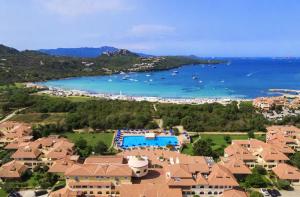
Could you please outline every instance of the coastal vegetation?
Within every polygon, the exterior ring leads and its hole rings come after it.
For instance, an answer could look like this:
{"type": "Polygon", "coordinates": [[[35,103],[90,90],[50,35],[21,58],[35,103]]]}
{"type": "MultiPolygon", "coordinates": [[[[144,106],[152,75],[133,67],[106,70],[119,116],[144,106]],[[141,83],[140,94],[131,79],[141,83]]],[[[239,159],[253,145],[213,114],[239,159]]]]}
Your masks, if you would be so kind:
{"type": "Polygon", "coordinates": [[[79,101],[67,98],[48,96],[36,95],[34,89],[25,88],[13,86],[8,86],[1,91],[2,100],[5,101],[1,108],[5,113],[10,112],[17,108],[27,108],[15,116],[14,120],[29,122],[33,121],[38,124],[50,124],[59,125],[57,130],[61,129],[65,131],[70,131],[76,129],[90,128],[100,131],[111,129],[156,129],[158,126],[154,119],[161,119],[163,123],[163,127],[167,129],[180,125],[186,130],[191,132],[216,131],[237,131],[242,132],[265,131],[265,126],[269,122],[259,113],[257,113],[251,104],[247,102],[240,102],[242,103],[233,102],[227,105],[217,104],[219,103],[196,105],[170,104],[156,104],[156,111],[153,107],[153,103],[147,102],[123,101],[116,100],[94,99],[89,99],[85,101],[79,101]]]}
{"type": "Polygon", "coordinates": [[[182,125],[186,130],[195,132],[210,131],[252,131],[250,130],[259,131],[265,131],[265,125],[267,122],[261,114],[256,112],[251,103],[245,102],[238,103],[233,101],[232,103],[224,106],[224,105],[218,103],[197,105],[183,105],[165,104],[161,104],[157,105],[158,115],[162,118],[164,123],[164,127],[170,127],[178,125],[182,125]]]}
{"type": "Polygon", "coordinates": [[[126,72],[133,68],[136,68],[134,65],[138,65],[144,63],[152,63],[150,67],[137,68],[137,71],[145,71],[169,69],[189,64],[214,64],[221,62],[217,60],[211,60],[199,59],[182,56],[165,56],[155,60],[142,58],[137,54],[124,50],[120,53],[114,53],[110,55],[100,55],[95,58],[63,57],[47,55],[47,54],[37,51],[32,51],[28,50],[24,51],[20,51],[0,44],[0,84],[7,84],[15,82],[29,82],[80,76],[105,75],[116,73],[123,71],[126,72]]]}

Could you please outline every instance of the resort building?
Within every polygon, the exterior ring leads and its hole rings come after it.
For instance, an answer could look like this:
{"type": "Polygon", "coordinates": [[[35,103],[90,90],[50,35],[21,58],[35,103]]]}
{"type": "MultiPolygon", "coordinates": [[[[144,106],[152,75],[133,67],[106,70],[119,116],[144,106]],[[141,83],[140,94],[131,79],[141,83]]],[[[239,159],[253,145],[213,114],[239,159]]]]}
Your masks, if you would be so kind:
{"type": "Polygon", "coordinates": [[[299,97],[291,98],[287,98],[283,96],[279,96],[277,97],[259,97],[254,99],[253,102],[253,106],[263,111],[269,111],[274,109],[279,106],[279,107],[283,107],[285,108],[294,110],[295,109],[299,109],[300,105],[300,101],[299,97]]]}
{"type": "Polygon", "coordinates": [[[21,178],[26,172],[28,168],[22,163],[17,161],[11,161],[7,163],[2,165],[0,168],[0,178],[2,181],[11,180],[17,180],[21,178]]]}
{"type": "Polygon", "coordinates": [[[248,175],[252,173],[250,169],[240,157],[233,156],[229,158],[222,158],[221,162],[220,160],[220,164],[221,164],[225,167],[238,179],[243,178],[248,175]]]}
{"type": "Polygon", "coordinates": [[[283,163],[289,160],[289,159],[284,153],[280,151],[281,149],[276,146],[264,142],[256,139],[250,139],[246,140],[233,140],[231,145],[227,147],[224,151],[224,157],[223,162],[226,162],[226,160],[234,159],[237,157],[244,162],[247,166],[251,168],[255,167],[255,165],[260,165],[269,170],[281,163],[283,163]],[[245,159],[246,155],[249,158],[245,159]]]}
{"type": "Polygon", "coordinates": [[[277,177],[279,178],[277,179],[289,181],[292,185],[300,185],[300,170],[298,168],[291,166],[287,164],[280,164],[276,167],[272,168],[272,170],[277,177]]]}
{"type": "Polygon", "coordinates": [[[123,196],[138,197],[143,196],[147,197],[162,196],[166,197],[171,196],[175,197],[180,196],[191,197],[195,195],[206,196],[222,196],[225,191],[240,188],[234,176],[229,169],[222,164],[215,164],[211,158],[196,156],[188,156],[175,151],[149,148],[150,149],[140,149],[126,150],[120,153],[116,156],[94,156],[87,158],[83,164],[74,164],[65,171],[66,183],[66,187],[50,194],[52,197],[75,196],[81,194],[88,196],[123,196]]]}
{"type": "Polygon", "coordinates": [[[20,140],[24,139],[25,141],[32,138],[31,133],[32,135],[32,130],[30,125],[25,123],[21,123],[12,121],[7,121],[0,124],[0,147],[3,147],[8,144],[16,140],[20,140]]]}
{"type": "MultiPolygon", "coordinates": [[[[267,127],[266,142],[270,144],[276,144],[282,146],[288,146],[294,150],[296,151],[300,151],[300,129],[294,126],[287,125],[281,126],[276,126],[278,125],[274,126],[267,127]]],[[[287,151],[291,152],[289,153],[294,153],[293,151],[288,149],[287,151]]]]}
{"type": "Polygon", "coordinates": [[[52,165],[54,161],[66,158],[67,157],[72,156],[74,152],[74,144],[70,142],[67,139],[54,135],[51,136],[37,139],[37,140],[30,142],[24,144],[24,146],[19,146],[17,150],[12,154],[11,158],[22,163],[30,168],[34,168],[36,166],[43,164],[48,166],[52,165]]]}

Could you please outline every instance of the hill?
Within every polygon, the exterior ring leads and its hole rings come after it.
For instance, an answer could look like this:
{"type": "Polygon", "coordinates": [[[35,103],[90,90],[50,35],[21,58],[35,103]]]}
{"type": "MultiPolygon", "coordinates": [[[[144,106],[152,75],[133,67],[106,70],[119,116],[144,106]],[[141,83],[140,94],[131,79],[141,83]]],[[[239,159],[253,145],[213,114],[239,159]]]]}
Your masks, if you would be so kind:
{"type": "Polygon", "coordinates": [[[94,48],[89,47],[73,48],[66,48],[48,49],[41,49],[38,51],[45,53],[49,55],[60,56],[78,57],[87,58],[94,58],[106,52],[114,52],[118,50],[117,48],[108,46],[102,46],[104,47],[94,48]]]}
{"type": "Polygon", "coordinates": [[[28,50],[24,51],[19,51],[15,49],[1,45],[0,50],[0,84],[4,84],[18,82],[29,82],[80,76],[105,75],[113,74],[121,72],[129,72],[131,71],[138,72],[160,70],[169,69],[189,64],[216,64],[221,62],[216,60],[212,61],[201,59],[193,59],[188,57],[176,56],[146,57],[141,57],[127,50],[118,50],[114,52],[102,55],[95,58],[64,57],[56,56],[52,56],[41,52],[28,50]]]}

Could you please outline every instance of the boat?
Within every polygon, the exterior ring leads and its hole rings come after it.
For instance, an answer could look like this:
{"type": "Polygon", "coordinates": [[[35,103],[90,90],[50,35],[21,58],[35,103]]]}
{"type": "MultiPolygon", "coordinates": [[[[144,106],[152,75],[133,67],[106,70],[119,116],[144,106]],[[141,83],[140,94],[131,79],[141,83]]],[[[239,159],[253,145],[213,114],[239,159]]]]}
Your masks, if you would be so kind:
{"type": "Polygon", "coordinates": [[[254,74],[253,73],[249,73],[245,76],[250,77],[254,74]]]}
{"type": "Polygon", "coordinates": [[[146,74],[146,77],[150,77],[151,75],[150,74],[146,74]]]}
{"type": "Polygon", "coordinates": [[[223,83],[226,81],[222,80],[219,82],[223,83]]]}
{"type": "Polygon", "coordinates": [[[193,76],[192,79],[195,80],[199,78],[197,76],[193,76]]]}
{"type": "Polygon", "coordinates": [[[201,83],[204,81],[200,80],[197,82],[201,83]]]}
{"type": "Polygon", "coordinates": [[[112,79],[108,79],[108,82],[112,82],[112,79]]]}
{"type": "Polygon", "coordinates": [[[178,75],[174,72],[170,75],[174,76],[178,75]]]}
{"type": "Polygon", "coordinates": [[[172,72],[174,73],[178,73],[178,71],[176,70],[174,71],[172,72]]]}

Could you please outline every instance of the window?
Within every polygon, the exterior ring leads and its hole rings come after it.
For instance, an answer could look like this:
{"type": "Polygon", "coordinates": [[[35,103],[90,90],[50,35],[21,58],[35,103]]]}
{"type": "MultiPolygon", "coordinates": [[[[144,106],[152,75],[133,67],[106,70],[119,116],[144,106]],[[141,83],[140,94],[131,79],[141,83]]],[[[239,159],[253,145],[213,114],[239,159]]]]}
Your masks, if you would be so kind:
{"type": "Polygon", "coordinates": [[[147,172],[147,169],[144,169],[144,172],[147,172]]]}
{"type": "Polygon", "coordinates": [[[141,173],[139,172],[141,171],[136,171],[137,174],[141,173]]]}

